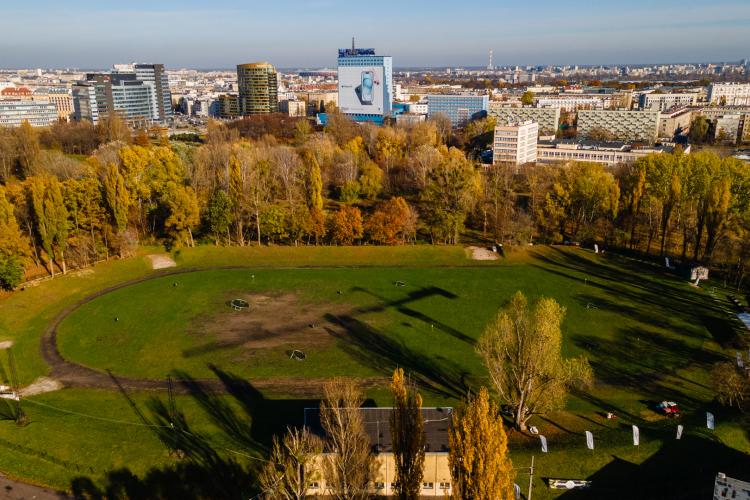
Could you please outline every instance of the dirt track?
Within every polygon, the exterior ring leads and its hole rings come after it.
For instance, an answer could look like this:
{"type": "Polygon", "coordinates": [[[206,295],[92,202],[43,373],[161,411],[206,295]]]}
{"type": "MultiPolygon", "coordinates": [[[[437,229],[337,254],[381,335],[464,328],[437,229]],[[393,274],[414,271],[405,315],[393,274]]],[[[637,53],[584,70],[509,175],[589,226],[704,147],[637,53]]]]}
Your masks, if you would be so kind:
{"type": "MultiPolygon", "coordinates": [[[[64,387],[108,389],[116,390],[118,384],[124,389],[130,391],[167,391],[167,382],[163,380],[140,379],[124,377],[114,377],[110,374],[87,367],[65,359],[59,352],[57,344],[57,329],[62,321],[77,308],[107,293],[139,283],[168,276],[200,271],[235,269],[245,269],[241,266],[223,266],[197,269],[186,269],[165,271],[149,276],[128,281],[100,290],[65,308],[55,317],[42,336],[40,343],[43,359],[50,368],[49,377],[60,382],[64,387]]],[[[321,378],[287,377],[273,377],[247,381],[256,389],[303,397],[319,397],[322,393],[322,387],[327,379],[321,378]]],[[[203,388],[219,393],[227,392],[227,387],[222,381],[215,379],[194,381],[203,388]]],[[[387,384],[387,377],[374,377],[359,380],[364,389],[387,384]]],[[[178,383],[174,388],[175,392],[184,394],[189,392],[189,387],[178,383]]]]}

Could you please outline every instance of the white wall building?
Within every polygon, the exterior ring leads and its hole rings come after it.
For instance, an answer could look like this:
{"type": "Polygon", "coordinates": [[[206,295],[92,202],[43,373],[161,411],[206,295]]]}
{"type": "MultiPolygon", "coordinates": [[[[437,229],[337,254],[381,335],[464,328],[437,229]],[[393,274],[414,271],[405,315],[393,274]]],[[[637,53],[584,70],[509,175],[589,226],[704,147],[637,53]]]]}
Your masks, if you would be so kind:
{"type": "Polygon", "coordinates": [[[537,144],[539,128],[537,122],[527,121],[510,125],[499,125],[495,127],[493,146],[493,163],[510,163],[518,165],[537,161],[537,144]]]}
{"type": "Polygon", "coordinates": [[[727,477],[726,474],[719,472],[715,480],[713,499],[718,500],[732,499],[737,500],[750,500],[750,482],[747,482],[727,477]]]}
{"type": "Polygon", "coordinates": [[[693,93],[666,93],[662,94],[654,93],[647,93],[640,96],[639,104],[641,109],[650,110],[666,111],[678,106],[682,107],[695,105],[697,102],[697,94],[693,93]]]}
{"type": "Polygon", "coordinates": [[[708,99],[711,104],[715,104],[723,106],[750,106],[750,84],[744,83],[712,83],[709,89],[708,99]]]}
{"type": "Polygon", "coordinates": [[[18,127],[26,120],[31,126],[38,127],[50,126],[58,120],[58,114],[55,105],[47,101],[13,100],[0,100],[0,127],[18,127]]]}
{"type": "Polygon", "coordinates": [[[578,135],[587,138],[594,130],[599,129],[609,132],[617,140],[629,142],[642,142],[653,143],[657,140],[660,116],[660,112],[648,110],[640,111],[610,110],[579,110],[578,115],[578,135]]]}

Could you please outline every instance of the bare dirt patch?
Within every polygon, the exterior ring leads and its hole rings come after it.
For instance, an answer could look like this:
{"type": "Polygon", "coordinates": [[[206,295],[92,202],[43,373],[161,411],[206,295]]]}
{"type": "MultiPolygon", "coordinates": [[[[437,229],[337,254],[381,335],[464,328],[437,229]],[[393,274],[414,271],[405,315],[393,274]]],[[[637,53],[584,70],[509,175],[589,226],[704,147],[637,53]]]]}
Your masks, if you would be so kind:
{"type": "Polygon", "coordinates": [[[466,247],[467,252],[469,256],[472,260],[498,260],[499,257],[497,253],[489,249],[474,246],[466,247]]]}
{"type": "Polygon", "coordinates": [[[240,347],[247,350],[286,346],[297,349],[329,345],[347,332],[339,325],[331,322],[325,318],[348,313],[348,307],[326,303],[310,303],[302,301],[293,293],[276,295],[257,294],[234,296],[227,300],[226,311],[221,311],[219,315],[201,320],[191,331],[196,335],[208,334],[215,338],[213,342],[192,348],[184,352],[186,356],[202,354],[214,350],[235,347],[240,347]],[[232,309],[228,304],[231,299],[244,299],[250,304],[249,308],[238,311],[232,309]]]}
{"type": "Polygon", "coordinates": [[[12,340],[9,340],[5,341],[1,341],[0,344],[0,349],[8,349],[12,347],[14,343],[12,340]]]}
{"type": "Polygon", "coordinates": [[[176,263],[169,254],[153,254],[151,255],[147,255],[151,262],[152,267],[154,270],[161,269],[176,267],[176,263]]]}
{"type": "Polygon", "coordinates": [[[62,389],[63,387],[62,383],[54,379],[47,377],[39,377],[31,384],[19,390],[19,392],[22,397],[26,397],[49,392],[53,392],[62,389]]]}

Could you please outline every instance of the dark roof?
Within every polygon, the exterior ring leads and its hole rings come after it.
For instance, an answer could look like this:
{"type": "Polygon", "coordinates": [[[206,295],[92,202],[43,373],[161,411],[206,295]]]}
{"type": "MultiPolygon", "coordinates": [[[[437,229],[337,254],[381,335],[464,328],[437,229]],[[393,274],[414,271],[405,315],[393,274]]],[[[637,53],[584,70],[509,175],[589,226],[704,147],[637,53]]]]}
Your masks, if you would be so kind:
{"type": "MultiPolygon", "coordinates": [[[[423,408],[422,412],[425,423],[424,428],[426,436],[426,452],[448,452],[448,430],[453,413],[453,409],[449,407],[438,407],[436,408],[423,408]]],[[[370,441],[374,452],[392,452],[392,446],[390,428],[390,416],[393,410],[392,408],[360,408],[364,415],[365,427],[366,431],[370,437],[370,441]]],[[[313,433],[325,439],[325,433],[320,422],[320,408],[304,408],[304,425],[313,433]]]]}

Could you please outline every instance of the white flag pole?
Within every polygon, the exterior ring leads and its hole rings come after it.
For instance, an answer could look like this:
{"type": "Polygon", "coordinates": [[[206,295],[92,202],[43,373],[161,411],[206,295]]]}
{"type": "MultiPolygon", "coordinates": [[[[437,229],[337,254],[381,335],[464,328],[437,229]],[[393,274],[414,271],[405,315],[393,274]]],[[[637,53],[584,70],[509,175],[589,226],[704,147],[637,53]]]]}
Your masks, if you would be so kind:
{"type": "Polygon", "coordinates": [[[633,441],[633,445],[635,446],[639,446],[639,429],[636,425],[632,425],[633,441]]]}
{"type": "Polygon", "coordinates": [[[585,431],[587,447],[591,450],[594,450],[594,443],[593,434],[589,431],[585,431]]]}
{"type": "Polygon", "coordinates": [[[676,439],[679,440],[681,439],[683,432],[684,428],[681,424],[677,426],[677,430],[676,439]]]}
{"type": "Polygon", "coordinates": [[[543,453],[547,453],[548,451],[547,440],[545,436],[543,435],[539,435],[540,440],[541,444],[541,449],[543,453]]]}
{"type": "Polygon", "coordinates": [[[708,429],[713,430],[714,430],[715,426],[715,422],[714,415],[710,412],[706,412],[706,425],[708,429]]]}

